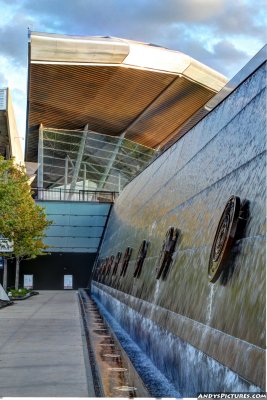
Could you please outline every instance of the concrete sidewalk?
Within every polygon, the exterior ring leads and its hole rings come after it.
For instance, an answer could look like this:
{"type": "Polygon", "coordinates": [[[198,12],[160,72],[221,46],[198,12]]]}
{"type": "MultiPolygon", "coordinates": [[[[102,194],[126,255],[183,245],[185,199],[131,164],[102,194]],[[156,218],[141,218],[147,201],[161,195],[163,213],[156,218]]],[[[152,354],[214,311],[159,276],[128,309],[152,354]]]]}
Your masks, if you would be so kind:
{"type": "Polygon", "coordinates": [[[83,350],[83,344],[77,293],[73,291],[40,291],[39,295],[23,301],[18,302],[14,305],[0,310],[0,396],[37,397],[82,397],[93,396],[90,372],[86,371],[83,350]]]}

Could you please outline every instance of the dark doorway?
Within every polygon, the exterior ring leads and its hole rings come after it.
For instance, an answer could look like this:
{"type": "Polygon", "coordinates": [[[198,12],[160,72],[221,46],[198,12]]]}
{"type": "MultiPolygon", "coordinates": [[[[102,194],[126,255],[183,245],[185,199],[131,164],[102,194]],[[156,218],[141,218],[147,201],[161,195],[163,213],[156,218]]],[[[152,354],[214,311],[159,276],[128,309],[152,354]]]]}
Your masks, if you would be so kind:
{"type": "MultiPolygon", "coordinates": [[[[91,254],[81,253],[51,253],[50,255],[38,257],[32,260],[25,260],[21,262],[20,273],[20,286],[23,287],[23,279],[24,275],[33,275],[33,289],[38,290],[64,290],[64,275],[73,275],[73,289],[79,289],[77,288],[87,287],[88,283],[90,280],[92,270],[96,255],[95,253],[91,254]]],[[[11,260],[8,264],[8,287],[14,287],[15,277],[15,262],[11,260]]]]}

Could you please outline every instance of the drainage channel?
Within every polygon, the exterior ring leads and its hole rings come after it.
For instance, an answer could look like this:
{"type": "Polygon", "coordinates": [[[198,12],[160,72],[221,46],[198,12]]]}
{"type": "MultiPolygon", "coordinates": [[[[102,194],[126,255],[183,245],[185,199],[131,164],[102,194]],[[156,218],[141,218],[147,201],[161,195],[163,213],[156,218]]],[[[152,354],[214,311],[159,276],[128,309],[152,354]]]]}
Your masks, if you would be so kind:
{"type": "Polygon", "coordinates": [[[112,331],[109,325],[100,313],[96,304],[85,289],[79,289],[78,293],[84,327],[86,338],[88,354],[92,372],[95,394],[98,397],[126,397],[130,398],[137,397],[151,397],[142,380],[129,359],[126,353],[121,346],[115,335],[112,331]]]}

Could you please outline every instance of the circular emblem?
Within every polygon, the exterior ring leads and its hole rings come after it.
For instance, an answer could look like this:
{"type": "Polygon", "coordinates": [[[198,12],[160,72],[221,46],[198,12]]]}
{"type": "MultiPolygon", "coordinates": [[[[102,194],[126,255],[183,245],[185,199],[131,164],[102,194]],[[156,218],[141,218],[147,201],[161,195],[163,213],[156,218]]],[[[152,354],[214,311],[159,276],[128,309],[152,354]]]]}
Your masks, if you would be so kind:
{"type": "Polygon", "coordinates": [[[147,253],[149,242],[145,240],[143,240],[140,246],[137,258],[134,274],[133,276],[137,278],[139,278],[141,273],[143,264],[147,253]]]}
{"type": "Polygon", "coordinates": [[[132,252],[132,248],[128,247],[127,246],[125,253],[124,252],[124,257],[122,263],[122,267],[121,271],[120,276],[125,276],[128,266],[131,256],[132,252]]]}
{"type": "Polygon", "coordinates": [[[172,257],[175,250],[176,244],[178,239],[179,233],[178,229],[173,228],[175,227],[170,227],[167,232],[166,235],[160,254],[159,259],[159,266],[157,270],[157,274],[156,279],[160,279],[161,278],[164,280],[166,277],[170,266],[172,261],[172,257]]]}
{"type": "Polygon", "coordinates": [[[211,283],[215,283],[218,279],[224,267],[235,238],[240,211],[240,198],[236,196],[231,196],[227,203],[220,219],[213,243],[209,260],[208,275],[211,283]]]}
{"type": "Polygon", "coordinates": [[[121,252],[118,252],[115,260],[113,270],[112,275],[116,275],[117,272],[118,266],[120,262],[122,254],[121,252]]]}
{"type": "Polygon", "coordinates": [[[114,255],[111,255],[108,259],[106,266],[105,274],[106,276],[110,274],[111,269],[114,259],[114,255]]]}
{"type": "Polygon", "coordinates": [[[93,278],[95,279],[99,279],[100,275],[101,275],[101,271],[104,261],[103,259],[99,259],[97,262],[97,265],[93,273],[93,278]]]}

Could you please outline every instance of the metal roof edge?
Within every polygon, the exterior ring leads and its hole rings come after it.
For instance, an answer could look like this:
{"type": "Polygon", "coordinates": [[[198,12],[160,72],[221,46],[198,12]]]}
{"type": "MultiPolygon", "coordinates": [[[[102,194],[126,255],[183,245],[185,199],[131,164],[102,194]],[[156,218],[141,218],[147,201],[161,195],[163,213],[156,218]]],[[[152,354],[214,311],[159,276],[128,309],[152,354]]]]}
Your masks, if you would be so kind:
{"type": "Polygon", "coordinates": [[[175,136],[175,140],[171,139],[168,141],[164,140],[167,144],[161,148],[160,154],[161,154],[174,144],[178,140],[190,130],[208,114],[214,109],[232,93],[239,86],[264,63],[267,59],[267,44],[230,80],[212,99],[211,99],[192,116],[177,130],[171,134],[172,138],[175,136]]]}
{"type": "Polygon", "coordinates": [[[267,44],[251,59],[245,65],[218,93],[190,118],[188,119],[176,133],[175,139],[173,136],[170,140],[166,142],[166,145],[159,150],[155,158],[152,159],[142,171],[136,175],[133,179],[129,181],[125,187],[122,192],[126,189],[125,188],[145,170],[157,159],[163,154],[170,148],[187,133],[192,129],[203,119],[218,106],[235,90],[245,81],[258,69],[267,61],[267,44]]]}

